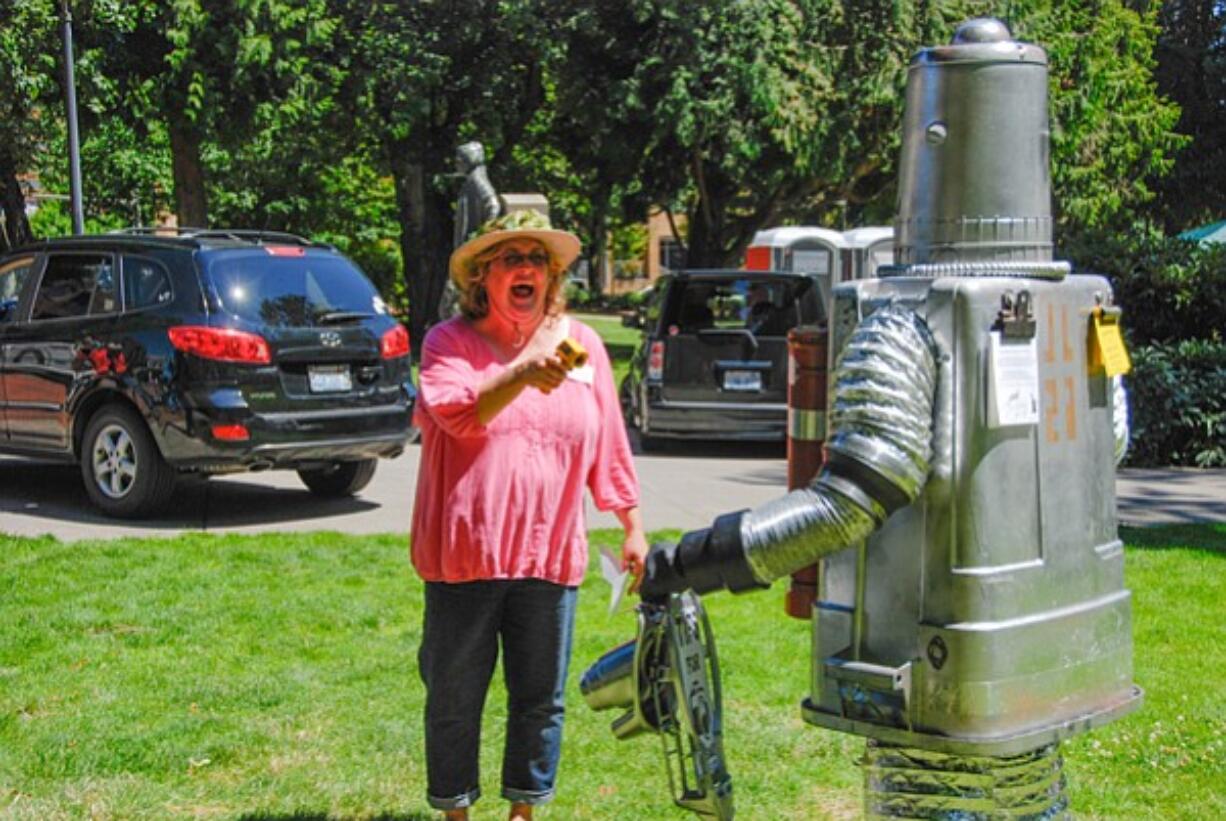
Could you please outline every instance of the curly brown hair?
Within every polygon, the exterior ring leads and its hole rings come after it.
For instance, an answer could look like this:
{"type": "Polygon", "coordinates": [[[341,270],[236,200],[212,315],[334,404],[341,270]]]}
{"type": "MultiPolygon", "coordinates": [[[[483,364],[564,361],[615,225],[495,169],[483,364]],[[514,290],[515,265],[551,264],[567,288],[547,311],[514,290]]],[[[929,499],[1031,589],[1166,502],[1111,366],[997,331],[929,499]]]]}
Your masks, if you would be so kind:
{"type": "MultiPolygon", "coordinates": [[[[467,278],[467,286],[459,292],[459,306],[462,313],[469,321],[483,318],[489,314],[489,299],[484,282],[489,270],[490,265],[495,258],[501,255],[501,250],[508,242],[515,241],[510,239],[491,246],[471,260],[472,272],[467,278]]],[[[560,315],[565,309],[566,305],[563,278],[565,270],[547,247],[540,243],[536,243],[549,256],[548,275],[545,298],[545,315],[550,316],[560,315]]]]}

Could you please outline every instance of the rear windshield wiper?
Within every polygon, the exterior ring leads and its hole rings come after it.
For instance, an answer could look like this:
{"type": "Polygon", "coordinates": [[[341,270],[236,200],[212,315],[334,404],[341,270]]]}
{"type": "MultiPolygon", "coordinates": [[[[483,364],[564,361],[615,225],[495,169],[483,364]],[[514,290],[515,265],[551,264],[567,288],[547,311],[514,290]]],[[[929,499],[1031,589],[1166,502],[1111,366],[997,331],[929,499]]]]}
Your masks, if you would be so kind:
{"type": "Polygon", "coordinates": [[[371,318],[373,314],[368,312],[348,311],[333,311],[320,314],[315,317],[317,323],[323,325],[341,324],[359,321],[371,318]]]}
{"type": "Polygon", "coordinates": [[[741,336],[746,337],[750,344],[752,350],[756,351],[758,347],[758,341],[756,335],[751,329],[745,328],[705,328],[697,331],[698,337],[723,336],[741,336]]]}

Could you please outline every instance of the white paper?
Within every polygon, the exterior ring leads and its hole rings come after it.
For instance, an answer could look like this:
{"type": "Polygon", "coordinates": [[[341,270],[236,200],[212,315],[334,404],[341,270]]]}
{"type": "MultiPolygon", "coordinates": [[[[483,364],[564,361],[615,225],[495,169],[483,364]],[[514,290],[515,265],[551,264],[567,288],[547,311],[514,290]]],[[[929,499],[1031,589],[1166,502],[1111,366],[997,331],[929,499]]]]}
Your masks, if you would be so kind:
{"type": "Polygon", "coordinates": [[[628,588],[631,575],[630,571],[621,569],[621,561],[606,547],[600,547],[600,561],[601,575],[612,587],[610,603],[608,611],[610,615],[616,612],[628,588]]]}
{"type": "Polygon", "coordinates": [[[567,372],[567,378],[576,380],[576,381],[590,385],[594,383],[594,368],[590,363],[581,367],[577,367],[572,369],[567,372]]]}
{"type": "Polygon", "coordinates": [[[989,414],[988,425],[993,428],[1018,425],[1037,425],[1039,421],[1039,389],[1037,343],[1034,338],[1027,340],[1003,340],[1000,331],[990,334],[989,414]]]}

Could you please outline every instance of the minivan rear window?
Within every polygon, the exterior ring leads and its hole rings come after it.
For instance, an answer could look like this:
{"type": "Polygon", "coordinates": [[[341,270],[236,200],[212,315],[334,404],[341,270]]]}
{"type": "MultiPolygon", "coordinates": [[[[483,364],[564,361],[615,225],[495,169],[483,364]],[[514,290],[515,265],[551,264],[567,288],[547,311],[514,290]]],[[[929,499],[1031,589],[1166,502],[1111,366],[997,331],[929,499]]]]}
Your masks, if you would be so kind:
{"type": "Polygon", "coordinates": [[[756,335],[782,336],[795,326],[822,320],[821,312],[813,280],[799,277],[769,279],[761,278],[679,279],[675,282],[664,320],[666,327],[676,327],[678,333],[693,333],[707,329],[735,330],[748,329],[756,335]]]}
{"type": "Polygon", "coordinates": [[[374,287],[360,270],[341,256],[305,252],[300,256],[273,255],[262,248],[249,251],[228,251],[212,255],[205,267],[224,310],[243,319],[275,327],[321,326],[387,312],[385,305],[374,287]]]}

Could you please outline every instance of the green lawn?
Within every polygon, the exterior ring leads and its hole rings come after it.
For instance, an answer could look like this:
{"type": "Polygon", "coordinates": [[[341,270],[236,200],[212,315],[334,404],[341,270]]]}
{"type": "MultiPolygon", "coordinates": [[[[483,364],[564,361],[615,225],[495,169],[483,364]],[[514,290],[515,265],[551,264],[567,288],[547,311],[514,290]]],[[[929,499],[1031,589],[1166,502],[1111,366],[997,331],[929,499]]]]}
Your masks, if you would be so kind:
{"type": "MultiPolygon", "coordinates": [[[[422,588],[409,569],[404,536],[360,537],[321,533],[260,536],[185,535],[176,539],[73,543],[0,536],[0,818],[11,819],[196,817],[245,819],[428,818],[421,747],[422,688],[415,670],[422,588]]],[[[1226,818],[1226,660],[1222,602],[1226,600],[1226,525],[1126,531],[1128,582],[1135,594],[1136,680],[1148,692],[1141,712],[1065,745],[1074,810],[1083,818],[1226,818]]],[[[851,818],[858,814],[860,740],[807,727],[798,716],[808,668],[807,624],[783,616],[780,591],[708,598],[724,668],[726,744],[741,819],[851,818]]],[[[650,819],[691,817],[671,807],[656,740],[615,741],[606,728],[613,715],[589,712],[572,683],[559,798],[539,815],[554,819],[650,819]]],[[[607,588],[593,576],[583,588],[573,679],[604,650],[632,634],[632,614],[605,615],[607,588]]],[[[502,818],[497,779],[503,693],[496,687],[488,705],[481,818],[502,818]]],[[[594,533],[596,543],[617,544],[616,532],[594,533]]]]}

